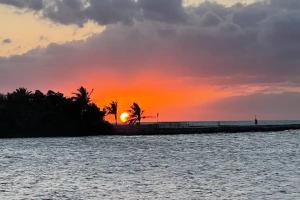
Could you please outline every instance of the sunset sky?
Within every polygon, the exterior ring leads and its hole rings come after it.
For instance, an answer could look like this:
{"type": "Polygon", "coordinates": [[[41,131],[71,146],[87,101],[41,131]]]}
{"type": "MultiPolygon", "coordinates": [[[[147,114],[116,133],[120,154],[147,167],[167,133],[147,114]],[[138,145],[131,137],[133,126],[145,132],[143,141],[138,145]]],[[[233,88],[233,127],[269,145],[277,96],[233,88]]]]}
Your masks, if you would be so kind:
{"type": "Polygon", "coordinates": [[[112,100],[118,100],[121,111],[126,111],[132,102],[138,102],[149,116],[160,113],[160,120],[167,121],[208,120],[242,120],[253,119],[255,114],[261,119],[300,119],[300,0],[294,0],[226,0],[212,1],[190,0],[183,1],[179,0],[0,0],[0,92],[5,93],[20,87],[25,87],[31,90],[39,89],[45,92],[49,89],[60,91],[70,95],[81,85],[94,90],[92,98],[102,108],[112,100]]]}

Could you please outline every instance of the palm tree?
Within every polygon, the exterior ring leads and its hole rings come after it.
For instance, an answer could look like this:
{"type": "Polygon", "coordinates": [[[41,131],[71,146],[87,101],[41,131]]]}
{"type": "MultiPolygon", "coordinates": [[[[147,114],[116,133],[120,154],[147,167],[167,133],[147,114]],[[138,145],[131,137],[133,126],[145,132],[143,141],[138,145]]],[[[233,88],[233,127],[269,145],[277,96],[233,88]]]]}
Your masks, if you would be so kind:
{"type": "Polygon", "coordinates": [[[118,106],[118,102],[116,101],[112,101],[109,106],[108,105],[105,109],[107,114],[112,115],[114,115],[115,119],[115,122],[117,126],[117,122],[118,106]]]}
{"type": "Polygon", "coordinates": [[[17,95],[22,96],[29,96],[33,93],[30,91],[29,91],[25,88],[18,88],[18,90],[17,88],[15,92],[13,92],[17,95]]]}
{"type": "Polygon", "coordinates": [[[28,90],[25,88],[20,88],[16,89],[13,93],[9,93],[8,96],[8,98],[12,98],[17,101],[28,102],[29,102],[32,95],[32,92],[28,90]]]}
{"type": "Polygon", "coordinates": [[[133,125],[135,124],[140,125],[140,122],[143,117],[144,119],[143,114],[144,112],[138,104],[139,103],[133,103],[131,107],[130,108],[129,112],[130,114],[128,122],[129,124],[133,125]]]}
{"type": "Polygon", "coordinates": [[[75,101],[76,101],[80,103],[80,105],[84,106],[89,104],[91,101],[90,96],[93,91],[93,90],[90,92],[87,91],[87,89],[81,86],[78,90],[77,88],[77,93],[72,93],[76,96],[74,97],[75,101]]]}
{"type": "Polygon", "coordinates": [[[87,91],[87,89],[81,86],[77,91],[77,92],[72,94],[76,95],[71,99],[77,104],[78,108],[79,113],[80,111],[80,117],[82,118],[88,107],[91,103],[91,101],[90,97],[93,91],[93,90],[90,92],[87,91]]]}

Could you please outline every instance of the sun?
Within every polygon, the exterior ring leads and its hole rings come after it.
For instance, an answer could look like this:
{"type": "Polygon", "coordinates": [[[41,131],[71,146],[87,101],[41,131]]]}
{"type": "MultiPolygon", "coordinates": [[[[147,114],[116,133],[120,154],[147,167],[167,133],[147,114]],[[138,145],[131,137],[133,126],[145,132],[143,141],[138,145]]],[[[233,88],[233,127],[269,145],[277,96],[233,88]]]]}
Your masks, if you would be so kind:
{"type": "Polygon", "coordinates": [[[127,122],[129,117],[129,113],[125,112],[123,112],[120,116],[120,118],[121,122],[126,123],[127,122]]]}

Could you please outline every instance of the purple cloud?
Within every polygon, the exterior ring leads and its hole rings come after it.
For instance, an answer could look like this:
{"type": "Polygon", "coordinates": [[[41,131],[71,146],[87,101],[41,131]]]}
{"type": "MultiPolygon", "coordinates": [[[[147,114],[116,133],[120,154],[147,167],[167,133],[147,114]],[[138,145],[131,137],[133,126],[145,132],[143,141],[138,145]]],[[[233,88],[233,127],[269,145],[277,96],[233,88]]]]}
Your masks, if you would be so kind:
{"type": "Polygon", "coordinates": [[[196,7],[182,7],[181,1],[128,1],[114,0],[109,2],[103,1],[89,1],[86,5],[79,1],[43,1],[42,6],[35,5],[33,1],[8,1],[0,0],[0,2],[43,12],[44,16],[62,23],[80,23],[86,20],[91,19],[103,24],[109,24],[104,32],[94,36],[85,41],[73,42],[61,45],[52,44],[45,49],[36,49],[20,56],[13,56],[9,58],[0,58],[0,73],[2,77],[0,81],[1,85],[25,85],[32,82],[49,82],[54,81],[60,77],[80,76],[76,72],[86,69],[98,71],[112,71],[116,73],[124,73],[133,74],[144,71],[156,71],[177,76],[187,76],[196,79],[205,79],[212,84],[221,85],[250,84],[283,84],[298,85],[300,78],[299,58],[298,53],[300,49],[299,39],[300,35],[300,2],[291,0],[282,1],[274,0],[246,5],[238,5],[227,7],[214,3],[204,3],[196,7]],[[52,2],[55,9],[51,12],[48,2],[52,2]]]}

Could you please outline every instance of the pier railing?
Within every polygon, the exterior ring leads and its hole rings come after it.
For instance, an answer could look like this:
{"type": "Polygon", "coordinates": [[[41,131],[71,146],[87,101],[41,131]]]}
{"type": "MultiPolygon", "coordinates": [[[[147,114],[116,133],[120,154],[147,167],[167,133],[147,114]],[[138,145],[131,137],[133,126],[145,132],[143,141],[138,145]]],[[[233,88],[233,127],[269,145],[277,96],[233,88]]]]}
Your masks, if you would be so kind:
{"type": "MultiPolygon", "coordinates": [[[[187,128],[208,127],[229,126],[250,126],[255,125],[254,119],[253,121],[203,121],[199,122],[195,121],[185,122],[162,122],[154,123],[156,122],[150,123],[142,123],[142,126],[147,127],[154,127],[163,129],[164,128],[187,128]]],[[[293,125],[300,124],[300,120],[260,120],[262,121],[258,121],[258,125],[293,125]]]]}

